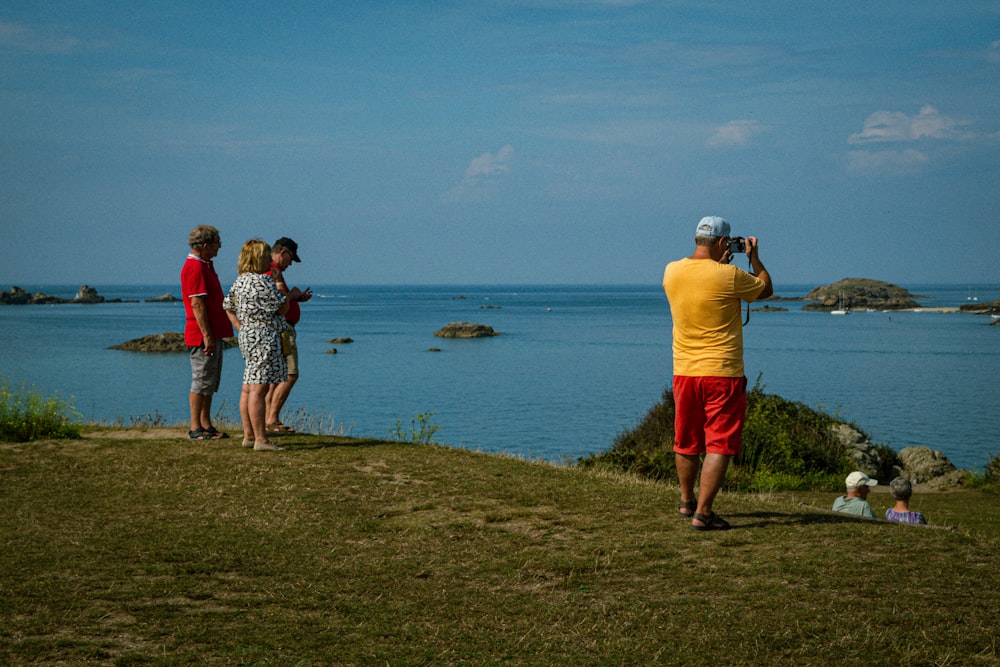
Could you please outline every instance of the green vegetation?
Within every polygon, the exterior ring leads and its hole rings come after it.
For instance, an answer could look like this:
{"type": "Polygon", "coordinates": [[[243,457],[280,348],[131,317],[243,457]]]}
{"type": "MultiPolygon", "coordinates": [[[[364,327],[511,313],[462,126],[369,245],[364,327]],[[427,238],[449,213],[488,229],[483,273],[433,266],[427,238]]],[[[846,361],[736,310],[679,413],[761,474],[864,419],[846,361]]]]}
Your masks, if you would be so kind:
{"type": "Polygon", "coordinates": [[[411,424],[409,430],[405,429],[401,420],[397,420],[395,427],[389,430],[389,440],[429,445],[435,443],[434,436],[440,430],[440,426],[431,422],[433,416],[433,412],[426,413],[420,412],[416,417],[411,420],[411,424]]]}
{"type": "Polygon", "coordinates": [[[57,396],[45,397],[37,391],[23,385],[13,388],[8,380],[0,377],[0,441],[24,442],[45,438],[72,438],[80,436],[81,418],[70,403],[61,399],[57,396]]]}
{"type": "MultiPolygon", "coordinates": [[[[831,428],[840,422],[833,417],[803,404],[765,393],[759,377],[754,387],[748,392],[747,415],[742,454],[734,460],[726,481],[726,489],[754,491],[818,489],[840,489],[844,475],[855,468],[843,446],[832,433],[831,428]]],[[[668,388],[660,401],[633,430],[620,434],[615,440],[611,450],[584,458],[580,463],[585,467],[609,467],[659,480],[677,480],[672,448],[674,432],[674,409],[672,393],[668,388]]],[[[898,462],[895,452],[885,446],[876,446],[883,461],[882,477],[888,478],[890,467],[898,462]]]]}
{"type": "MultiPolygon", "coordinates": [[[[914,496],[912,505],[937,526],[957,526],[956,530],[896,525],[829,513],[833,493],[722,493],[715,506],[735,527],[728,532],[696,533],[676,515],[677,487],[619,473],[549,465],[449,448],[323,436],[281,435],[284,452],[252,452],[234,441],[190,442],[182,426],[169,433],[89,427],[83,439],[0,445],[0,664],[203,665],[818,665],[860,662],[866,665],[995,665],[1000,655],[998,638],[1000,498],[994,491],[970,490],[914,496]]],[[[882,514],[891,500],[880,486],[869,499],[882,514]]]]}

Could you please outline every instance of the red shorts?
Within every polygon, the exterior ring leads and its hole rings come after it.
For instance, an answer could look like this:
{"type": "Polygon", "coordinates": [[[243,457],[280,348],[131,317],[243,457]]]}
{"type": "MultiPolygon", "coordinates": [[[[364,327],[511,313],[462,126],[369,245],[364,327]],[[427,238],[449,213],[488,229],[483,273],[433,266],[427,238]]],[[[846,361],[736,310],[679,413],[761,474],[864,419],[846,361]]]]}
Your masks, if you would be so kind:
{"type": "Polygon", "coordinates": [[[731,456],[736,456],[741,452],[743,428],[745,420],[747,399],[746,391],[747,381],[745,377],[699,377],[673,376],[673,394],[675,405],[675,453],[685,455],[698,455],[706,452],[731,456]]]}

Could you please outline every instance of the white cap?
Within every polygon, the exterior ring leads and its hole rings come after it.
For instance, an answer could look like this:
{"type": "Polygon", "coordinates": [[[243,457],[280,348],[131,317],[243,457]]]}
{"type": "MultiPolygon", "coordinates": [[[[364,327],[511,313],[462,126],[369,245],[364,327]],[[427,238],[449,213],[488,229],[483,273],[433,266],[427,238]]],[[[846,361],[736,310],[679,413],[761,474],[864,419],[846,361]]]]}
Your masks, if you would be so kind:
{"type": "Polygon", "coordinates": [[[870,486],[878,486],[878,481],[859,471],[854,471],[847,476],[846,481],[846,488],[854,488],[865,485],[870,486]]]}

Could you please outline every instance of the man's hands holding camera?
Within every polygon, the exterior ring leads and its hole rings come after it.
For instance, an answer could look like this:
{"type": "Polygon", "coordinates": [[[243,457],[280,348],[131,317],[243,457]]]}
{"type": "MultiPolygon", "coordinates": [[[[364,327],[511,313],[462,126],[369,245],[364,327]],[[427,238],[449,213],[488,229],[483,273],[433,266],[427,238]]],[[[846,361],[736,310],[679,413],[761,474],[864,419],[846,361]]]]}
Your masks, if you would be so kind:
{"type": "Polygon", "coordinates": [[[749,259],[752,263],[756,256],[757,252],[758,241],[756,237],[730,237],[723,257],[721,263],[729,264],[734,258],[736,254],[747,254],[749,259]]]}

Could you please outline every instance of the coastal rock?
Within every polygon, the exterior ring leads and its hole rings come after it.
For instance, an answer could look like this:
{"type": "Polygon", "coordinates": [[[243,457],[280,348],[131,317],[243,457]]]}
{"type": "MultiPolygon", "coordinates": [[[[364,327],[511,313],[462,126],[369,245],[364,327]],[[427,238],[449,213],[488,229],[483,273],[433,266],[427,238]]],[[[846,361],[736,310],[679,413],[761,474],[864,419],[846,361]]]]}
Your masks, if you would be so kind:
{"type": "Polygon", "coordinates": [[[902,449],[897,455],[902,465],[900,475],[906,477],[916,484],[922,484],[935,489],[951,488],[961,485],[966,473],[957,469],[942,452],[923,446],[913,446],[902,449]]]}
{"type": "Polygon", "coordinates": [[[451,322],[434,333],[435,336],[446,338],[470,338],[496,336],[499,335],[492,327],[486,325],[468,322],[451,322]]]}
{"type": "Polygon", "coordinates": [[[79,288],[79,289],[73,301],[79,303],[103,303],[106,299],[100,295],[96,289],[85,284],[79,288]]]}
{"type": "Polygon", "coordinates": [[[165,293],[164,295],[157,297],[146,299],[145,302],[150,303],[167,302],[165,303],[177,302],[182,301],[170,293],[165,293]]]}
{"type": "Polygon", "coordinates": [[[884,485],[896,477],[901,476],[906,477],[916,484],[920,484],[929,489],[938,490],[953,488],[962,485],[967,473],[955,467],[942,452],[919,446],[907,447],[897,453],[869,442],[868,437],[848,424],[840,423],[831,426],[831,435],[845,450],[854,468],[876,479],[884,485]]]}
{"type": "Polygon", "coordinates": [[[348,337],[340,337],[331,339],[327,342],[331,344],[349,344],[354,342],[352,338],[348,337]]]}
{"type": "Polygon", "coordinates": [[[823,287],[816,287],[807,294],[805,300],[812,302],[803,306],[803,310],[830,311],[842,306],[854,310],[898,310],[918,308],[921,306],[906,289],[886,282],[860,278],[847,278],[823,287]]]}
{"type": "Polygon", "coordinates": [[[959,311],[980,314],[1000,315],[1000,299],[990,302],[980,302],[969,304],[963,304],[959,306],[959,311]]]}
{"type": "MultiPolygon", "coordinates": [[[[166,352],[187,352],[187,347],[184,341],[184,334],[177,332],[166,332],[146,336],[131,340],[108,348],[118,350],[159,353],[166,352]]],[[[238,345],[238,340],[235,336],[224,340],[225,347],[230,348],[238,345]]]]}
{"type": "Polygon", "coordinates": [[[37,293],[31,294],[22,288],[13,285],[10,292],[0,292],[0,305],[23,305],[54,304],[67,303],[71,301],[66,299],[42,293],[37,293]]]}
{"type": "Polygon", "coordinates": [[[838,423],[830,427],[831,435],[845,450],[849,459],[853,462],[854,467],[872,477],[877,478],[883,465],[882,457],[878,449],[869,441],[867,436],[850,425],[843,423],[838,423]]]}

